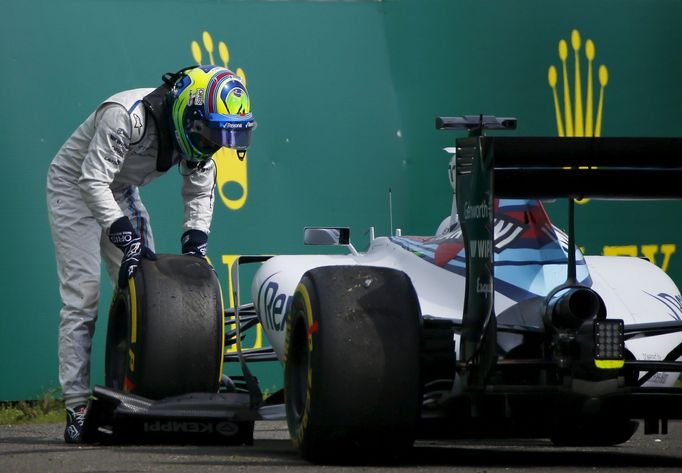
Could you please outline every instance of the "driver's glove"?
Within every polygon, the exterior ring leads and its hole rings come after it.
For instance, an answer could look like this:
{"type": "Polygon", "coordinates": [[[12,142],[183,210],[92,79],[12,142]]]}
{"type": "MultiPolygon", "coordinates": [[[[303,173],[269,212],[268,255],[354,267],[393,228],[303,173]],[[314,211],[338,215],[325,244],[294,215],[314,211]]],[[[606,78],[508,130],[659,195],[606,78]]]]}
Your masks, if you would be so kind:
{"type": "Polygon", "coordinates": [[[129,278],[133,277],[138,268],[140,261],[143,257],[151,260],[155,260],[156,256],[152,250],[142,244],[140,236],[137,233],[128,218],[124,216],[115,221],[110,227],[109,232],[109,240],[123,252],[123,256],[120,267],[118,279],[118,285],[121,289],[127,286],[129,278]]]}
{"type": "Polygon", "coordinates": [[[208,236],[205,232],[198,230],[191,229],[183,233],[181,238],[182,250],[182,255],[192,255],[204,258],[206,255],[208,236]]]}

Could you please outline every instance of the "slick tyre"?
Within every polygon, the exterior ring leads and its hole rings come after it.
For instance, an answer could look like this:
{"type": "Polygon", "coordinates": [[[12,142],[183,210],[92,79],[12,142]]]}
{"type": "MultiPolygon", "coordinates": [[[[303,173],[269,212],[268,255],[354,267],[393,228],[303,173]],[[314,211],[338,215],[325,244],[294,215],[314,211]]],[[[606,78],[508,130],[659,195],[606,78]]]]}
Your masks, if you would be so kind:
{"type": "Polygon", "coordinates": [[[217,392],[222,371],[224,324],[221,290],[213,268],[203,259],[194,256],[158,255],[156,262],[144,259],[129,286],[116,294],[110,309],[105,354],[105,380],[108,387],[154,399],[194,392],[217,392]]]}
{"type": "Polygon", "coordinates": [[[294,294],[287,329],[285,348],[285,396],[287,422],[293,443],[305,459],[318,463],[350,463],[367,459],[384,461],[405,453],[413,445],[420,409],[420,310],[415,290],[405,273],[388,268],[357,266],[318,267],[304,274],[294,294]]]}

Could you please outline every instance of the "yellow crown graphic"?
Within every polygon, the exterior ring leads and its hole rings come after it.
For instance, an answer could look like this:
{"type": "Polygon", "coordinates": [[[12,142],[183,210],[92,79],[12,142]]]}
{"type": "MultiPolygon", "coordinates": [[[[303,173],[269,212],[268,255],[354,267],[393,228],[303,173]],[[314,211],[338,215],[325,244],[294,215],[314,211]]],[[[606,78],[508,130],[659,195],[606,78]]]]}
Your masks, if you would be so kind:
{"type": "Polygon", "coordinates": [[[599,92],[596,120],[594,120],[594,109],[593,64],[596,53],[594,42],[589,38],[585,43],[584,48],[588,71],[586,83],[587,93],[583,108],[582,81],[580,67],[580,52],[582,45],[581,37],[579,31],[574,29],[571,34],[571,44],[574,54],[574,94],[572,103],[567,62],[569,54],[567,40],[560,39],[558,46],[559,57],[562,63],[563,101],[563,117],[557,89],[558,74],[555,66],[551,64],[548,70],[548,81],[553,93],[554,104],[558,135],[570,137],[599,137],[601,133],[604,101],[604,91],[608,81],[608,69],[604,64],[600,65],[598,70],[599,92]]]}
{"type": "MultiPolygon", "coordinates": [[[[244,206],[248,194],[247,165],[248,154],[243,160],[239,160],[234,149],[221,148],[213,157],[215,161],[217,170],[217,188],[222,201],[230,210],[237,210],[244,206]]],[[[191,46],[192,55],[197,64],[216,65],[214,54],[214,42],[209,32],[204,31],[202,35],[203,48],[208,55],[208,62],[204,62],[202,49],[198,41],[192,41],[191,46]]],[[[221,41],[218,44],[218,54],[224,68],[228,68],[230,57],[228,48],[225,42],[221,41]]],[[[246,75],[240,66],[234,72],[241,77],[246,85],[246,75]]]]}

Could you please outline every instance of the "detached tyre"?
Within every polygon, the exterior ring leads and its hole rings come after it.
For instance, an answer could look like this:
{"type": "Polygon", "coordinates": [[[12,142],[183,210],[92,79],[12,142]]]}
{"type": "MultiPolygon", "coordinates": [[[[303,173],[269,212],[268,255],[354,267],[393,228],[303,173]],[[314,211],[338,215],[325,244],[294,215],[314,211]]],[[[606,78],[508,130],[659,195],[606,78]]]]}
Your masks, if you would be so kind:
{"type": "Polygon", "coordinates": [[[292,441],[305,459],[315,462],[350,462],[367,458],[386,459],[404,452],[413,444],[421,405],[419,352],[420,311],[417,296],[409,278],[402,272],[388,268],[355,266],[333,266],[313,269],[304,274],[295,292],[287,327],[285,354],[285,388],[287,420],[292,441]]]}
{"type": "Polygon", "coordinates": [[[224,326],[222,299],[219,282],[211,266],[204,260],[194,256],[158,255],[156,262],[144,259],[129,288],[117,293],[110,308],[105,355],[105,379],[108,387],[154,399],[194,392],[217,392],[222,371],[224,326]]]}

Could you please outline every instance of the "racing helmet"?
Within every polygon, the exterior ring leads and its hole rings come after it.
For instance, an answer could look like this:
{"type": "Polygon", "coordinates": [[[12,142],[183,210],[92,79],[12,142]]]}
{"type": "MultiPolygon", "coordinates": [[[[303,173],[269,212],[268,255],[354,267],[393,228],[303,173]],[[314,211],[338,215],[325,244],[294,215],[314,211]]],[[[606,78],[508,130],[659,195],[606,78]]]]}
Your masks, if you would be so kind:
{"type": "Polygon", "coordinates": [[[182,72],[175,82],[170,92],[171,98],[171,118],[175,139],[181,154],[185,159],[203,161],[208,159],[223,146],[237,150],[239,157],[243,158],[246,149],[250,146],[252,130],[257,126],[251,112],[250,99],[242,78],[226,68],[214,66],[198,66],[182,72]]]}

